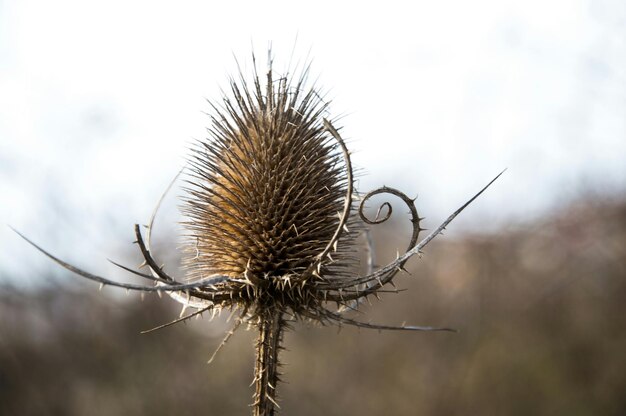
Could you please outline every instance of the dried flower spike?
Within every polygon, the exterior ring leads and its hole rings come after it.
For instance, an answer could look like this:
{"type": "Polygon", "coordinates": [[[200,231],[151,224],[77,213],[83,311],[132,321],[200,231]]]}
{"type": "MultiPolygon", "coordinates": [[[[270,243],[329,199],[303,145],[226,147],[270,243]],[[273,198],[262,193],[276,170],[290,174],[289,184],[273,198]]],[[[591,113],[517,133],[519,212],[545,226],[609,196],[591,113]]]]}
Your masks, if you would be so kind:
{"type": "Polygon", "coordinates": [[[400,191],[383,187],[363,195],[357,213],[353,213],[353,175],[349,152],[337,129],[324,116],[328,105],[314,89],[306,87],[307,69],[295,82],[287,76],[275,77],[270,63],[264,83],[255,72],[251,85],[243,75],[230,83],[232,96],[224,99],[222,105],[214,105],[209,140],[199,142],[193,150],[186,197],[183,204],[187,232],[184,259],[188,279],[183,283],[168,275],[150,253],[150,237],[154,221],[153,214],[144,239],[139,226],[134,226],[137,241],[150,275],[116,264],[124,269],[154,282],[153,287],[121,283],[83,271],[55,257],[27,239],[31,244],[68,270],[100,283],[140,291],[165,292],[184,305],[197,310],[155,330],[206,312],[229,308],[240,311],[235,323],[220,348],[243,322],[259,331],[256,346],[254,415],[273,415],[277,407],[276,387],[279,381],[278,365],[283,333],[290,321],[300,320],[353,325],[366,328],[426,331],[449,330],[445,328],[373,325],[345,317],[344,312],[358,307],[360,300],[384,290],[410,257],[418,253],[497,178],[492,181],[419,244],[420,220],[413,201],[400,191]],[[378,211],[387,210],[384,218],[368,219],[364,213],[364,205],[372,196],[383,193],[397,196],[410,208],[413,233],[406,252],[391,263],[364,276],[354,275],[354,252],[358,235],[365,229],[365,224],[379,224],[391,217],[391,205],[385,202],[378,211]]]}

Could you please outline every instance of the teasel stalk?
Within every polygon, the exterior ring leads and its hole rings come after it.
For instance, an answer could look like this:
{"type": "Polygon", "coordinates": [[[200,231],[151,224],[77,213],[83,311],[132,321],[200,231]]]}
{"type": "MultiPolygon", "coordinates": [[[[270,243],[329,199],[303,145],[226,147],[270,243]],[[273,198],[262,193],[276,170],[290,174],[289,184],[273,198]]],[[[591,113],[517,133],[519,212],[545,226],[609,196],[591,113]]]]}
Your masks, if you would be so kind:
{"type": "Polygon", "coordinates": [[[221,103],[212,103],[210,138],[198,142],[192,150],[185,196],[182,205],[185,221],[184,265],[187,279],[182,281],[170,276],[151,254],[150,240],[159,203],[148,225],[145,240],[139,226],[135,225],[136,240],[149,274],[115,263],[120,268],[152,281],[153,285],[121,283],[80,269],[54,256],[22,235],[33,246],[68,270],[99,283],[143,292],[165,292],[184,306],[180,318],[144,332],[160,329],[203,313],[231,309],[239,314],[218,350],[225,344],[236,329],[244,324],[257,330],[253,415],[274,415],[278,407],[279,357],[285,330],[295,321],[311,321],[323,324],[351,325],[365,328],[416,331],[452,331],[448,328],[377,325],[352,319],[345,313],[359,307],[362,300],[385,291],[409,258],[417,254],[461,212],[494,182],[501,173],[418,244],[421,221],[413,200],[394,188],[382,187],[365,194],[358,194],[353,187],[354,180],[350,154],[334,122],[327,119],[328,105],[316,88],[307,86],[308,66],[293,80],[289,74],[275,78],[270,59],[264,82],[258,75],[255,62],[251,84],[240,70],[239,78],[230,80],[230,92],[221,103]],[[397,196],[410,209],[412,233],[406,252],[374,272],[370,256],[368,273],[360,275],[355,272],[359,235],[369,232],[365,226],[383,223],[391,217],[392,207],[388,202],[382,203],[374,220],[364,214],[366,202],[377,193],[397,196]],[[184,315],[185,308],[193,308],[194,312],[184,315]],[[353,210],[354,201],[359,201],[358,211],[353,210]]]}

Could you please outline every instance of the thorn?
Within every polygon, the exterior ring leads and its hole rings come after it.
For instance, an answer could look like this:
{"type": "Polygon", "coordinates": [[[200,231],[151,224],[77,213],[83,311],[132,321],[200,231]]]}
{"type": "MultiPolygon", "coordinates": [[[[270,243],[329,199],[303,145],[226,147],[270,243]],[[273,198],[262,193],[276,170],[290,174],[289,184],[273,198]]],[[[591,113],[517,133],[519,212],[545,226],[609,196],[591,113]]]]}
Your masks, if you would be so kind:
{"type": "Polygon", "coordinates": [[[157,290],[157,295],[160,297],[158,298],[162,298],[162,292],[161,290],[157,290]]]}
{"type": "Polygon", "coordinates": [[[397,267],[398,270],[403,272],[411,276],[412,274],[405,268],[403,268],[405,267],[401,265],[397,267]]]}
{"type": "Polygon", "coordinates": [[[100,283],[99,287],[99,291],[101,291],[104,287],[105,286],[104,283],[100,283]]]}
{"type": "Polygon", "coordinates": [[[266,394],[266,398],[272,402],[279,410],[280,408],[280,407],[278,403],[268,394],[266,394]]]}

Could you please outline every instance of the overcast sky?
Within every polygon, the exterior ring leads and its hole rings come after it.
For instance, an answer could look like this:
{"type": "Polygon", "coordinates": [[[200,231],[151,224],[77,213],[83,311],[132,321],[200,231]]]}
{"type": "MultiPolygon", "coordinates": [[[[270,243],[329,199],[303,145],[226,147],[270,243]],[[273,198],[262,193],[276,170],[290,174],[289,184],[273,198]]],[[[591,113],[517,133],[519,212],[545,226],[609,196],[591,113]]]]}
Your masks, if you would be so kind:
{"type": "MultiPolygon", "coordinates": [[[[626,3],[622,0],[341,2],[140,1],[52,1],[0,0],[0,215],[3,221],[79,265],[98,271],[109,254],[132,249],[132,223],[146,222],[162,189],[182,166],[190,143],[206,136],[209,106],[204,99],[217,100],[235,66],[235,55],[247,69],[251,50],[262,56],[271,40],[278,72],[286,67],[293,50],[295,61],[311,58],[314,77],[332,100],[331,114],[342,115],[341,124],[361,174],[357,186],[362,192],[384,184],[419,196],[418,208],[432,227],[505,167],[509,169],[500,181],[459,219],[458,230],[493,222],[500,225],[527,220],[559,207],[582,192],[624,193],[626,186],[626,3]]],[[[0,280],[12,274],[28,278],[47,262],[2,224],[0,228],[0,280]]],[[[165,211],[163,227],[178,220],[174,208],[165,211]]]]}

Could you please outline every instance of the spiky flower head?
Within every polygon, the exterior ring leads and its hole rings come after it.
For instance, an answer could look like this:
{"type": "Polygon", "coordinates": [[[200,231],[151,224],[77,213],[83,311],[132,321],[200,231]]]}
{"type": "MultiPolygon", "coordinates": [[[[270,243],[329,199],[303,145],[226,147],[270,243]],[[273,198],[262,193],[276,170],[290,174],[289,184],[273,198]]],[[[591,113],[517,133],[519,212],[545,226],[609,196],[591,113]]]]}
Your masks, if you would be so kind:
{"type": "MultiPolygon", "coordinates": [[[[312,301],[309,287],[311,279],[319,278],[331,269],[338,273],[340,268],[328,266],[329,258],[320,259],[330,243],[337,243],[337,232],[346,203],[348,176],[341,146],[324,125],[324,117],[328,106],[314,88],[306,88],[306,71],[294,84],[286,77],[275,78],[270,67],[264,85],[256,74],[250,86],[242,75],[238,82],[231,80],[231,96],[223,99],[223,106],[214,105],[209,139],[197,144],[190,162],[193,168],[193,176],[183,210],[189,219],[185,224],[189,232],[185,263],[190,277],[195,281],[214,275],[228,276],[230,280],[221,284],[221,289],[231,292],[235,301],[246,305],[278,303],[296,313],[312,301]]],[[[342,257],[340,252],[334,260],[338,266],[342,257]]]]}
{"type": "Polygon", "coordinates": [[[213,105],[212,125],[209,129],[210,138],[197,144],[190,162],[193,169],[191,184],[183,209],[189,220],[184,223],[189,232],[184,263],[192,280],[200,280],[212,276],[228,276],[229,280],[217,285],[218,292],[230,294],[223,303],[227,305],[234,303],[246,308],[248,313],[257,313],[273,305],[298,315],[319,304],[323,299],[313,292],[316,281],[329,272],[338,274],[351,262],[344,256],[346,244],[337,245],[347,220],[352,187],[348,156],[343,143],[333,136],[324,118],[328,105],[314,88],[306,86],[307,70],[294,83],[286,77],[275,77],[270,66],[264,83],[255,75],[251,86],[242,75],[238,81],[231,80],[231,96],[224,98],[222,105],[213,105]]]}

